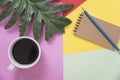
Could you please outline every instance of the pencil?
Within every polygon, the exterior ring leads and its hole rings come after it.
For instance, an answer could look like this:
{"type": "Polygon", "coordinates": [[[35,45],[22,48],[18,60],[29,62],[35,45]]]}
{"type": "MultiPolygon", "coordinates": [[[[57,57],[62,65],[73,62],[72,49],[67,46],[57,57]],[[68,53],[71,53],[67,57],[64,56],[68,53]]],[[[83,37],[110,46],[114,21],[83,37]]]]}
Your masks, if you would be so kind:
{"type": "Polygon", "coordinates": [[[120,51],[119,47],[116,45],[116,44],[110,37],[101,27],[94,19],[87,11],[82,8],[82,10],[83,10],[85,14],[95,26],[101,33],[109,42],[117,51],[120,51]]]}

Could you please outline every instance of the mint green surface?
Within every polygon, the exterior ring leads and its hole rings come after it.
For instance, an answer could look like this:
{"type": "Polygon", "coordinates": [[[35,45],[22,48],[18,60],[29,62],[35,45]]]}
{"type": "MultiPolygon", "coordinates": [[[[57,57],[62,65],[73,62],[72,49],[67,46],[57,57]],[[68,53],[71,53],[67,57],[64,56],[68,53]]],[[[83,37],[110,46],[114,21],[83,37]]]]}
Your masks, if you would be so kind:
{"type": "Polygon", "coordinates": [[[64,80],[120,80],[120,55],[119,53],[108,50],[101,50],[97,51],[83,52],[82,53],[66,54],[64,56],[64,80]]]}

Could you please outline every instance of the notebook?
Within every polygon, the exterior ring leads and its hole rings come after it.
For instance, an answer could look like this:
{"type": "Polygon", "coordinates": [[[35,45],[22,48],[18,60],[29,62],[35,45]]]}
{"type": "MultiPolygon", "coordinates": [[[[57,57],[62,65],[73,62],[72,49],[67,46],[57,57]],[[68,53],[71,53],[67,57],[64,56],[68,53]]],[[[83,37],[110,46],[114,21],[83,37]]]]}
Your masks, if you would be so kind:
{"type": "MultiPolygon", "coordinates": [[[[99,44],[99,45],[111,50],[115,50],[115,49],[108,41],[100,32],[88,18],[83,12],[81,15],[80,13],[80,16],[76,24],[75,31],[74,29],[74,34],[82,38],[90,41],[94,43],[99,44]]],[[[120,35],[120,27],[117,26],[108,22],[104,21],[93,16],[93,17],[96,21],[103,29],[111,38],[117,45],[117,43],[118,42],[120,35]]]]}

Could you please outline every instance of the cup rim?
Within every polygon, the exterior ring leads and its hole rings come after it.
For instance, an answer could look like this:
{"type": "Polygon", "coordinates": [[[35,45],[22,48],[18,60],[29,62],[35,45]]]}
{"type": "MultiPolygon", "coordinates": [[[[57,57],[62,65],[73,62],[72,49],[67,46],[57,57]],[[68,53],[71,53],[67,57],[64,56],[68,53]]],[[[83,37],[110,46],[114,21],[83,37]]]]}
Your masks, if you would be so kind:
{"type": "Polygon", "coordinates": [[[38,42],[32,38],[27,36],[21,36],[23,37],[18,37],[13,40],[10,44],[8,50],[8,56],[10,60],[11,63],[18,68],[20,68],[24,69],[32,67],[36,64],[37,64],[37,63],[39,60],[41,56],[41,48],[38,42]],[[11,54],[12,54],[12,50],[15,43],[20,40],[25,38],[29,39],[35,42],[38,48],[39,52],[37,59],[33,62],[29,64],[21,64],[16,61],[11,54]]]}

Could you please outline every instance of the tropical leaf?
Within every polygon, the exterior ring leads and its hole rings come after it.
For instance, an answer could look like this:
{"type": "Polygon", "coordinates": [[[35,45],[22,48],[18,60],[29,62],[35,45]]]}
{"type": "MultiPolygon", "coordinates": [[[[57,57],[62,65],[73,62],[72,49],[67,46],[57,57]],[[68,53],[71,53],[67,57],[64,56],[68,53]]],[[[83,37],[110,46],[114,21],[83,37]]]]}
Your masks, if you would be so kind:
{"type": "Polygon", "coordinates": [[[0,3],[0,7],[3,6],[8,3],[14,1],[12,0],[0,0],[1,2],[0,3]]]}
{"type": "Polygon", "coordinates": [[[33,26],[33,34],[35,39],[38,40],[39,40],[40,35],[41,31],[41,25],[43,21],[45,24],[45,38],[47,41],[51,39],[52,36],[56,33],[64,33],[64,27],[70,24],[71,22],[72,21],[67,18],[54,15],[56,14],[56,13],[71,9],[73,6],[73,4],[62,4],[53,6],[49,6],[48,3],[53,1],[51,0],[0,0],[1,1],[0,3],[0,7],[1,7],[9,3],[8,8],[0,14],[0,21],[7,17],[13,10],[14,12],[11,18],[7,24],[6,23],[5,29],[9,29],[10,28],[15,24],[17,20],[20,16],[22,17],[21,21],[21,23],[19,25],[20,36],[23,36],[24,35],[26,30],[29,23],[33,16],[34,21],[32,22],[34,23],[33,26]],[[21,15],[22,13],[22,16],[21,15]]]}

